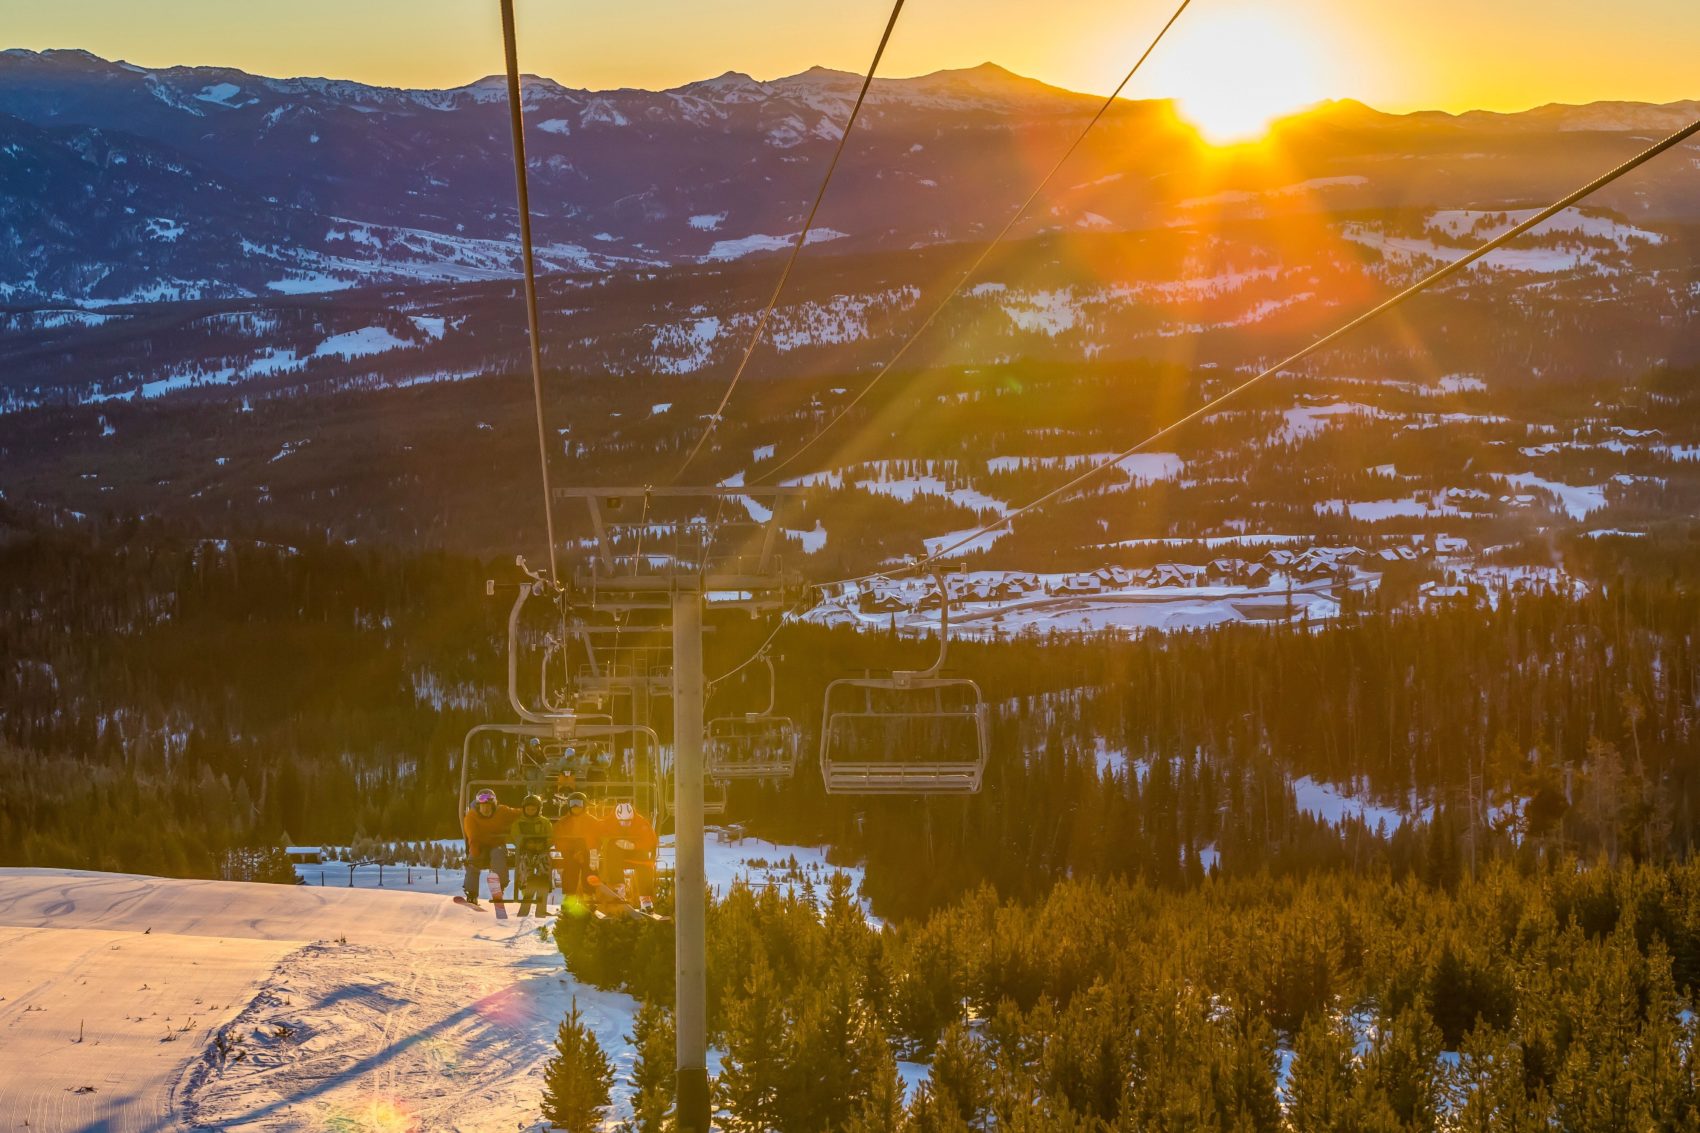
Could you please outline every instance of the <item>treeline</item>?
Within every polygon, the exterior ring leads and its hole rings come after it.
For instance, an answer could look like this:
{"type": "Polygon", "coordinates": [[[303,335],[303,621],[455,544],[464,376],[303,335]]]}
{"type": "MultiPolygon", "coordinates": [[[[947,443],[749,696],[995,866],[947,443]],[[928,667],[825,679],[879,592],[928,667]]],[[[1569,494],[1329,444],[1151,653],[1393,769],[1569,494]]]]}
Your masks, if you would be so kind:
{"type": "MultiPolygon", "coordinates": [[[[734,786],[732,812],[779,840],[829,839],[840,851],[868,862],[868,890],[882,914],[912,915],[987,881],[1006,894],[1038,895],[1058,877],[1137,876],[1167,887],[1195,881],[1213,867],[1230,874],[1380,867],[1399,874],[1442,875],[1519,853],[1573,852],[1660,860],[1692,851],[1700,807],[1694,728],[1700,607],[1691,583],[1694,562],[1653,540],[1648,548],[1591,552],[1605,583],[1579,601],[1550,595],[1507,598],[1494,608],[1402,613],[1365,606],[1312,630],[1240,625],[1114,642],[1055,639],[1047,645],[958,643],[951,664],[980,681],[997,709],[985,789],[974,798],[830,799],[809,767],[784,789],[783,803],[755,788],[734,786]],[[1337,827],[1303,812],[1291,786],[1298,776],[1310,776],[1366,801],[1405,811],[1406,822],[1381,832],[1354,820],[1337,827]],[[1644,555],[1643,575],[1621,555],[1644,555]]],[[[897,643],[836,630],[788,637],[781,653],[781,710],[812,722],[827,679],[860,669],[925,664],[928,642],[897,643]]]]}
{"type": "Polygon", "coordinates": [[[482,569],[472,560],[432,555],[399,555],[318,542],[295,547],[191,538],[139,522],[82,534],[0,517],[0,772],[9,786],[0,796],[0,861],[215,877],[223,850],[284,840],[348,843],[356,836],[441,836],[455,833],[455,759],[463,732],[495,709],[491,680],[502,671],[501,614],[482,598],[482,569]]]}
{"type": "MultiPolygon", "coordinates": [[[[986,882],[1008,896],[1039,896],[1059,877],[1126,877],[1170,888],[1266,870],[1293,876],[1346,867],[1439,879],[1522,854],[1666,860],[1693,848],[1700,790],[1694,757],[1700,558],[1687,536],[1577,543],[1565,552],[1593,586],[1585,597],[1509,596],[1495,608],[1400,612],[1371,599],[1306,632],[1259,624],[1119,639],[1068,636],[953,645],[951,666],[983,686],[995,716],[986,790],[971,799],[828,798],[810,758],[782,789],[734,784],[728,817],[780,840],[828,844],[868,864],[868,890],[883,915],[916,916],[986,882]],[[1331,824],[1305,813],[1291,785],[1302,774],[1408,814],[1395,830],[1331,824]]],[[[0,861],[211,876],[229,847],[453,837],[461,739],[472,724],[504,719],[503,604],[483,597],[484,577],[512,577],[512,566],[306,542],[294,547],[198,540],[146,523],[64,532],[6,516],[0,553],[0,768],[13,788],[0,795],[0,861]]],[[[792,625],[775,640],[779,707],[813,739],[825,683],[842,674],[925,666],[936,644],[885,634],[792,625]]],[[[706,639],[709,672],[728,671],[768,635],[768,624],[733,617],[706,639]]],[[[716,688],[708,716],[743,713],[767,701],[760,666],[716,688]]],[[[484,771],[506,756],[493,747],[474,751],[484,771]]]]}
{"type": "MultiPolygon", "coordinates": [[[[1700,979],[1700,865],[1590,865],[1567,857],[1436,886],[1380,874],[1217,880],[1182,893],[1137,882],[1064,880],[1037,901],[1009,901],[981,888],[918,922],[873,929],[839,877],[825,893],[733,890],[709,906],[710,1031],[725,1055],[715,1092],[725,1130],[809,1133],[820,1130],[1156,1130],[1333,1131],[1691,1129],[1700,1118],[1692,996],[1700,979]],[[927,1079],[904,1101],[898,1059],[928,1063],[927,1079]]],[[[671,937],[654,926],[561,918],[556,934],[568,966],[578,978],[645,998],[646,1033],[671,997],[671,937]]],[[[639,1089],[639,1131],[668,1129],[654,1085],[639,1089]]]]}

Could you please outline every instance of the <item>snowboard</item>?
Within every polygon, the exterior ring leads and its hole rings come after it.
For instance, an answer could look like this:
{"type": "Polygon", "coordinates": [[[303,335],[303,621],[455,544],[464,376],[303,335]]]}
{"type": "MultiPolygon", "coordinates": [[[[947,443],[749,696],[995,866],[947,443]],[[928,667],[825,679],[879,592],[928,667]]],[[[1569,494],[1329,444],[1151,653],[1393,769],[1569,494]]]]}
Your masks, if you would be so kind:
{"type": "Polygon", "coordinates": [[[494,870],[486,872],[487,889],[493,905],[496,919],[500,921],[506,921],[508,917],[501,878],[494,870]]]}

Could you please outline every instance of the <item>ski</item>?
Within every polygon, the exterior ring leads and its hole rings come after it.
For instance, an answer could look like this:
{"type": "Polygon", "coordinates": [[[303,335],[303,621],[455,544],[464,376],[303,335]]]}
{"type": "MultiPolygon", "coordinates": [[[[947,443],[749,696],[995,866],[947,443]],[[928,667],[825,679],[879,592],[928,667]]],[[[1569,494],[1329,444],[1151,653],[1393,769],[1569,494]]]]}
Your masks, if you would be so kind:
{"type": "Polygon", "coordinates": [[[598,902],[594,910],[598,919],[610,919],[601,904],[605,902],[627,917],[647,920],[658,923],[668,923],[672,918],[646,910],[630,902],[616,891],[598,878],[591,877],[586,879],[598,902]]]}
{"type": "Polygon", "coordinates": [[[488,871],[487,876],[487,887],[494,909],[496,919],[500,921],[506,921],[508,917],[501,878],[495,871],[488,871]]]}

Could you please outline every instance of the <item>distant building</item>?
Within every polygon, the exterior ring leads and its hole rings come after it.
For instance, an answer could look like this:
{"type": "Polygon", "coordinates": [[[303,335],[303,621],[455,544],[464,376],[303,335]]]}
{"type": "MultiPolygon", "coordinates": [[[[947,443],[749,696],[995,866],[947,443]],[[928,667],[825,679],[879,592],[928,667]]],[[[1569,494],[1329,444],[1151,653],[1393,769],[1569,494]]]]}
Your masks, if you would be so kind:
{"type": "Polygon", "coordinates": [[[291,862],[295,864],[321,864],[327,860],[323,852],[323,848],[316,846],[287,846],[285,851],[291,862]]]}
{"type": "MultiPolygon", "coordinates": [[[[858,607],[864,613],[891,613],[905,610],[907,606],[901,595],[893,591],[870,591],[863,592],[858,601],[858,607]]],[[[934,606],[938,605],[935,599],[934,606]]]]}
{"type": "Polygon", "coordinates": [[[1095,574],[1074,574],[1065,577],[1050,588],[1052,595],[1079,595],[1100,593],[1103,588],[1102,582],[1095,574]]]}
{"type": "Polygon", "coordinates": [[[1224,557],[1212,560],[1206,567],[1208,581],[1220,583],[1236,581],[1246,564],[1242,559],[1224,557]]]}

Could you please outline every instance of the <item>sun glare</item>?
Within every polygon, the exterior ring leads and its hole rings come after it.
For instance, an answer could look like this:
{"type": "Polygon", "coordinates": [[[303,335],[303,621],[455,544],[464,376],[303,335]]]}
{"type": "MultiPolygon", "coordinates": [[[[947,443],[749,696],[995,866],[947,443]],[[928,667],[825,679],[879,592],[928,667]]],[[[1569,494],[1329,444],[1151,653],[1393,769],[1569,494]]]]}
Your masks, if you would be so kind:
{"type": "Polygon", "coordinates": [[[1233,144],[1261,138],[1272,121],[1338,93],[1327,86],[1331,69],[1320,45],[1292,20],[1268,12],[1234,8],[1205,15],[1189,25],[1177,25],[1175,39],[1160,46],[1161,65],[1153,68],[1149,90],[1176,99],[1178,112],[1214,144],[1233,144]]]}

